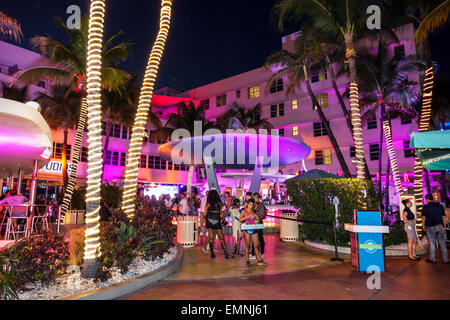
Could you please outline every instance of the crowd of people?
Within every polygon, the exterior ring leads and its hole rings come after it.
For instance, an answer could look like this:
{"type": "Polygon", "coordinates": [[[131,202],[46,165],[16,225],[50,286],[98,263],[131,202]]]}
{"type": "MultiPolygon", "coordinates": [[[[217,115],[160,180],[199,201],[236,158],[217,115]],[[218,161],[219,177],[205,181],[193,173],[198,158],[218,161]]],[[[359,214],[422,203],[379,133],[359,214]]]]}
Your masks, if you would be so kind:
{"type": "MultiPolygon", "coordinates": [[[[266,217],[266,207],[259,194],[247,193],[243,202],[239,199],[232,196],[230,192],[226,191],[222,196],[215,190],[211,190],[200,196],[195,191],[189,196],[185,193],[181,193],[173,198],[168,195],[161,196],[159,200],[164,202],[167,210],[173,214],[187,216],[200,216],[199,239],[204,243],[202,252],[210,254],[212,259],[217,258],[214,249],[217,238],[219,238],[226,259],[245,256],[247,266],[251,265],[250,260],[257,260],[257,265],[262,266],[266,266],[264,259],[264,253],[265,245],[263,229],[251,229],[241,230],[241,225],[261,225],[266,217]],[[232,253],[228,250],[224,237],[224,227],[231,227],[234,244],[234,249],[232,253]],[[242,238],[244,238],[245,246],[244,254],[241,253],[241,246],[242,238]]],[[[154,195],[149,199],[158,200],[154,195]]]]}

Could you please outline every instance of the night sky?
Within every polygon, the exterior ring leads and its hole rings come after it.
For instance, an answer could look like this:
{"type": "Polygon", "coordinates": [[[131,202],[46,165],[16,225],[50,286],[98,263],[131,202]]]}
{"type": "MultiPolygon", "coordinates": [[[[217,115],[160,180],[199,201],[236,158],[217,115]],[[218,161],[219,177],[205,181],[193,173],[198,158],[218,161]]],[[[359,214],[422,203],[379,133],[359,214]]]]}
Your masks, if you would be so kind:
{"type": "MultiPolygon", "coordinates": [[[[168,85],[178,89],[190,89],[260,67],[271,52],[281,49],[281,36],[296,30],[292,28],[282,33],[277,29],[270,12],[276,0],[229,0],[225,1],[201,0],[174,0],[172,24],[156,87],[168,85]]],[[[143,73],[150,49],[156,36],[159,20],[160,0],[107,0],[106,36],[110,36],[120,30],[124,31],[121,41],[130,40],[134,43],[133,57],[122,66],[130,73],[143,73]]],[[[66,20],[66,10],[69,5],[76,4],[80,6],[83,12],[87,12],[89,0],[47,0],[41,1],[19,0],[1,2],[0,10],[21,21],[25,37],[21,45],[30,49],[29,39],[36,35],[50,35],[62,40],[64,33],[55,26],[54,17],[58,16],[66,20]]],[[[450,27],[432,37],[433,58],[440,63],[441,74],[450,75],[450,64],[448,60],[450,27]]]]}

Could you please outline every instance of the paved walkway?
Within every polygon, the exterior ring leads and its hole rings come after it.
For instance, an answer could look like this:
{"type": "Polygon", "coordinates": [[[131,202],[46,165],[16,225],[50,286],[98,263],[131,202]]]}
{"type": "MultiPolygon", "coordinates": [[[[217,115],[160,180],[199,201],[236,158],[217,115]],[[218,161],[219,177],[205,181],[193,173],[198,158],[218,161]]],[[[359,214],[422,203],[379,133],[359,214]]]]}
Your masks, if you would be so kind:
{"type": "Polygon", "coordinates": [[[349,263],[349,256],[344,256],[345,263],[333,263],[328,259],[334,255],[327,252],[311,248],[299,243],[284,243],[279,241],[278,235],[267,235],[267,245],[266,260],[268,267],[259,267],[254,265],[250,268],[246,267],[244,258],[225,260],[223,254],[218,254],[217,259],[212,260],[198,248],[186,249],[184,265],[176,275],[141,291],[124,299],[129,300],[272,300],[335,299],[339,300],[368,299],[434,299],[450,300],[450,266],[441,263],[429,264],[424,261],[412,262],[405,258],[387,258],[386,263],[387,272],[381,275],[381,290],[368,290],[366,283],[369,275],[355,271],[349,263]]]}

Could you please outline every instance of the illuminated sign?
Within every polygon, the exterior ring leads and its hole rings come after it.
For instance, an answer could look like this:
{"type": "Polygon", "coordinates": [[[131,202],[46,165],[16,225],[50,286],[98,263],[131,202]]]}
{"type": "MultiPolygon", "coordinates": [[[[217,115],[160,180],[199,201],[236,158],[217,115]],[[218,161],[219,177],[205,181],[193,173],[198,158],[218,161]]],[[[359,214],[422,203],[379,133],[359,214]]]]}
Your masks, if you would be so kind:
{"type": "MultiPolygon", "coordinates": [[[[62,175],[62,163],[60,162],[50,161],[46,166],[39,170],[39,173],[52,174],[57,174],[62,175]]],[[[69,175],[71,172],[72,163],[67,163],[67,167],[68,173],[69,175]]]]}
{"type": "Polygon", "coordinates": [[[373,241],[371,240],[367,240],[365,243],[361,244],[360,245],[360,249],[361,249],[365,250],[368,254],[372,254],[376,253],[377,250],[381,250],[382,248],[382,246],[377,244],[373,241]]]}

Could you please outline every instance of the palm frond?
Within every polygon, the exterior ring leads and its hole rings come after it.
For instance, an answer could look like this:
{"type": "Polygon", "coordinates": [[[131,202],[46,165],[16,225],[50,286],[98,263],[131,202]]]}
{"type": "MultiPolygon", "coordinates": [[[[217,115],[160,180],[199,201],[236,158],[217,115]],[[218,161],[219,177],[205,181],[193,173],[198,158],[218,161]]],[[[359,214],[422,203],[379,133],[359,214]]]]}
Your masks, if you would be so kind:
{"type": "Polygon", "coordinates": [[[42,80],[42,79],[46,79],[56,85],[69,86],[73,84],[73,73],[61,67],[44,66],[42,67],[34,67],[24,70],[20,71],[13,75],[13,82],[19,81],[28,84],[35,84],[42,80]]]}
{"type": "Polygon", "coordinates": [[[23,35],[20,23],[15,19],[11,17],[0,11],[0,37],[4,37],[10,39],[11,39],[17,42],[20,42],[23,37],[23,35]]]}
{"type": "Polygon", "coordinates": [[[447,22],[449,18],[450,12],[450,0],[446,0],[429,13],[420,24],[415,33],[415,39],[417,42],[421,42],[425,40],[429,35],[429,34],[434,32],[438,29],[444,26],[447,22]]]}

